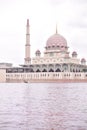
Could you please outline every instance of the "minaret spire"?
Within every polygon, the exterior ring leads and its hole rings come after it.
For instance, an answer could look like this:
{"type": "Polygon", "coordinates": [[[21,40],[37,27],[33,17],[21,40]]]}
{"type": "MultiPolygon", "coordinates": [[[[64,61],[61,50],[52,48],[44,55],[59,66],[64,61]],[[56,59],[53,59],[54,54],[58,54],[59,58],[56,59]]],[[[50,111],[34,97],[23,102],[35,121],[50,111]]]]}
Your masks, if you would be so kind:
{"type": "Polygon", "coordinates": [[[30,64],[31,59],[30,58],[30,30],[29,19],[27,19],[26,32],[26,38],[25,51],[25,64],[30,64]]]}
{"type": "Polygon", "coordinates": [[[56,34],[58,34],[57,26],[57,22],[56,25],[56,34]]]}
{"type": "Polygon", "coordinates": [[[29,19],[27,19],[27,26],[29,26],[29,19]]]}
{"type": "Polygon", "coordinates": [[[27,19],[26,31],[26,35],[29,35],[30,31],[29,33],[30,30],[28,29],[30,28],[29,25],[29,19],[27,19]]]}

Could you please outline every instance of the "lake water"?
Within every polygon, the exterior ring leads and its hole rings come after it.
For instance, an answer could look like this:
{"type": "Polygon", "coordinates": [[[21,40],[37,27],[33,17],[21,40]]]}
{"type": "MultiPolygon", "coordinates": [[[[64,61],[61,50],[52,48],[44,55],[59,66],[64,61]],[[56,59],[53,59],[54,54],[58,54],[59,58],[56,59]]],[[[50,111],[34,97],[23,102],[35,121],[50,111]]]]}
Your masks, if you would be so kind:
{"type": "Polygon", "coordinates": [[[9,83],[2,83],[4,84],[0,84],[0,130],[87,130],[87,83],[38,83],[32,83],[28,84],[20,83],[16,84],[16,83],[11,84],[9,83]]]}

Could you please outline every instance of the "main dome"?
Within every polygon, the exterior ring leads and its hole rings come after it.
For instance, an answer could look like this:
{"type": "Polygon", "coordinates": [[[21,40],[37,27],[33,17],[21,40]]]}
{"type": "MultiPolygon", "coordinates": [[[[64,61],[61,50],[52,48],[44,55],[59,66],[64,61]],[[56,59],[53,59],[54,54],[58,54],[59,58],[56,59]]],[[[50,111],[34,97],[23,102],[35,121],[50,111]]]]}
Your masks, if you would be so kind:
{"type": "Polygon", "coordinates": [[[67,46],[67,42],[65,38],[59,34],[55,33],[57,34],[55,34],[48,38],[48,39],[46,43],[46,47],[49,48],[58,47],[62,48],[66,48],[67,46]]]}

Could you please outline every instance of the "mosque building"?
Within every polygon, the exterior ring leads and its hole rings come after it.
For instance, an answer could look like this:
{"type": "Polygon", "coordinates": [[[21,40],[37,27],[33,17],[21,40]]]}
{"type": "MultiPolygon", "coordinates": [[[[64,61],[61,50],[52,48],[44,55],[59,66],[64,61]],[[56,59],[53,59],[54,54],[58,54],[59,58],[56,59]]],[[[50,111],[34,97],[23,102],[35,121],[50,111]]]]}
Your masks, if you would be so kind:
{"type": "Polygon", "coordinates": [[[30,37],[30,30],[29,19],[27,19],[26,32],[26,36],[25,53],[24,64],[18,67],[14,67],[10,66],[11,67],[5,67],[5,68],[0,70],[0,71],[2,70],[4,71],[4,75],[2,77],[2,81],[7,82],[24,82],[25,80],[28,82],[64,82],[68,81],[69,82],[73,82],[78,81],[76,82],[82,81],[87,82],[87,67],[85,58],[83,58],[80,60],[77,55],[77,52],[75,51],[72,52],[72,56],[70,56],[70,54],[68,50],[67,40],[61,35],[58,33],[57,28],[55,34],[54,34],[48,38],[48,39],[45,46],[44,56],[42,58],[41,53],[42,52],[38,49],[36,50],[34,59],[33,57],[32,59],[30,53],[31,52],[30,37]],[[5,77],[4,79],[3,81],[3,77],[5,77]]]}

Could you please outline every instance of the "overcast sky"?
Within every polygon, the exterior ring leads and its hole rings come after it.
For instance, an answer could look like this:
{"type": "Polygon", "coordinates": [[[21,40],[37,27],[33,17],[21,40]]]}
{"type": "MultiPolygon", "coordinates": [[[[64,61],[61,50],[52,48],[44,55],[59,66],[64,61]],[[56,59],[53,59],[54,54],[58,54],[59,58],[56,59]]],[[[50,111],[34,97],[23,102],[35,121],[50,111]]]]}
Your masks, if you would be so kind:
{"type": "Polygon", "coordinates": [[[18,64],[22,64],[24,63],[25,51],[25,45],[26,39],[25,41],[26,27],[26,22],[28,18],[30,22],[30,32],[31,38],[30,42],[31,46],[31,57],[34,57],[35,51],[40,48],[43,54],[46,43],[46,42],[49,37],[55,33],[56,29],[56,22],[58,26],[58,33],[62,35],[66,38],[68,46],[69,46],[70,56],[72,52],[73,51],[77,51],[78,55],[78,58],[83,58],[83,57],[87,59],[87,0],[35,0],[0,0],[0,62],[10,62],[14,64],[14,65],[18,64]]]}

